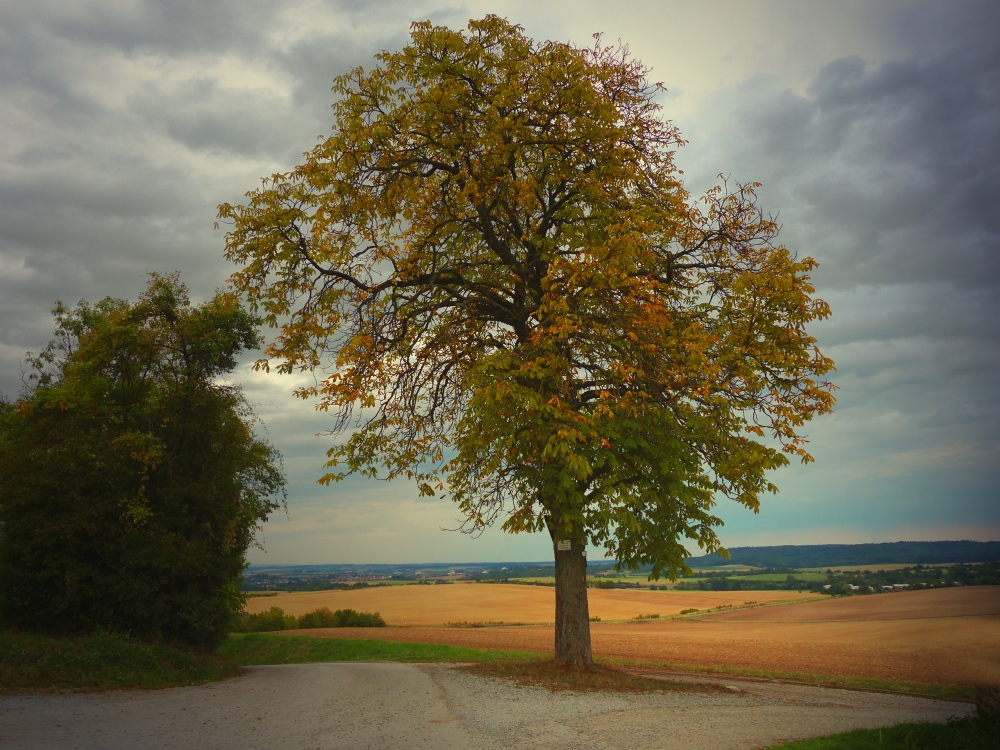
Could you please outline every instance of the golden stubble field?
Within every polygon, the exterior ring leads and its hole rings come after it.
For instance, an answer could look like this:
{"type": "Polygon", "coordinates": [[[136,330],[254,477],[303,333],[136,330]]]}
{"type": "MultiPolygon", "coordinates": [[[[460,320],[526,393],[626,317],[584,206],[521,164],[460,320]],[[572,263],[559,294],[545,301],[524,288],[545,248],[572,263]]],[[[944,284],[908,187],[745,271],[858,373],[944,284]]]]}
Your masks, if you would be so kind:
{"type": "MultiPolygon", "coordinates": [[[[1000,586],[983,586],[804,601],[666,621],[592,623],[592,634],[595,656],[680,666],[759,670],[803,674],[850,676],[958,685],[981,682],[1000,684],[1000,586]]],[[[469,628],[442,627],[434,623],[465,620],[518,622],[551,621],[554,591],[545,587],[457,584],[449,586],[414,586],[356,591],[295,594],[250,600],[248,608],[257,612],[278,605],[295,614],[321,607],[379,610],[393,627],[378,629],[332,629],[286,633],[436,643],[550,653],[553,649],[552,626],[469,628]],[[388,615],[390,611],[423,618],[424,626],[388,615]]],[[[661,592],[591,589],[591,612],[607,621],[655,612],[664,616],[693,607],[703,609],[753,600],[765,605],[790,592],[661,592]]]]}
{"type": "MultiPolygon", "coordinates": [[[[248,600],[246,610],[251,613],[263,612],[275,605],[295,616],[327,606],[332,610],[349,608],[361,611],[379,612],[390,626],[431,626],[457,622],[497,622],[524,624],[552,623],[554,618],[555,592],[554,587],[511,584],[456,583],[447,585],[418,585],[377,587],[354,590],[286,593],[271,597],[255,597],[248,600]]],[[[605,620],[628,620],[640,615],[657,614],[664,617],[692,608],[703,610],[726,605],[739,606],[751,601],[766,603],[793,599],[802,600],[822,598],[815,594],[780,591],[725,592],[687,592],[611,589],[589,589],[590,615],[605,620]]]]}

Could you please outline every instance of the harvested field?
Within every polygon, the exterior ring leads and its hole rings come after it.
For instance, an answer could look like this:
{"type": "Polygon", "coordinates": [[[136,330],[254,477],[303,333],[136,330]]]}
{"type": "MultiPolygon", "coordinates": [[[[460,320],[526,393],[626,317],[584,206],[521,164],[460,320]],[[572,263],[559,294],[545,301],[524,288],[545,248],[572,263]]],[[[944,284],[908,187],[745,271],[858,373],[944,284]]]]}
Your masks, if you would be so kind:
{"type": "MultiPolygon", "coordinates": [[[[286,593],[271,597],[250,599],[246,606],[247,613],[259,613],[276,606],[295,616],[323,607],[379,612],[390,626],[416,625],[423,626],[461,622],[480,623],[495,622],[531,624],[552,622],[554,617],[555,588],[512,584],[485,584],[464,583],[448,585],[423,585],[380,587],[352,590],[286,593]]],[[[677,614],[686,609],[705,610],[722,606],[741,606],[748,602],[767,603],[781,601],[818,599],[821,595],[781,591],[708,592],[590,589],[589,594],[590,614],[603,620],[627,620],[641,615],[656,614],[663,616],[677,614]]]]}
{"type": "Polygon", "coordinates": [[[1000,586],[976,586],[936,589],[921,591],[900,591],[867,596],[856,596],[809,602],[807,606],[785,607],[778,609],[750,609],[706,615],[710,620],[752,622],[805,622],[871,620],[920,619],[926,618],[1000,616],[1000,586]]]}
{"type": "MultiPolygon", "coordinates": [[[[595,656],[666,664],[858,677],[960,685],[982,682],[1000,684],[1000,615],[970,614],[982,610],[983,600],[1000,595],[1000,587],[971,587],[967,588],[889,594],[828,601],[824,605],[838,604],[857,616],[853,620],[832,622],[795,618],[794,612],[820,606],[818,602],[752,609],[740,614],[767,613],[769,622],[731,621],[714,619],[656,621],[637,623],[595,623],[591,626],[595,656]],[[937,612],[935,616],[904,619],[878,617],[888,605],[879,600],[902,597],[908,611],[937,612]],[[943,617],[945,602],[957,616],[943,617]],[[861,608],[867,604],[873,616],[865,618],[861,608]]],[[[393,627],[381,629],[337,629],[287,632],[325,636],[444,643],[482,648],[497,648],[548,653],[553,650],[553,628],[549,626],[466,629],[434,627],[393,627]]]]}

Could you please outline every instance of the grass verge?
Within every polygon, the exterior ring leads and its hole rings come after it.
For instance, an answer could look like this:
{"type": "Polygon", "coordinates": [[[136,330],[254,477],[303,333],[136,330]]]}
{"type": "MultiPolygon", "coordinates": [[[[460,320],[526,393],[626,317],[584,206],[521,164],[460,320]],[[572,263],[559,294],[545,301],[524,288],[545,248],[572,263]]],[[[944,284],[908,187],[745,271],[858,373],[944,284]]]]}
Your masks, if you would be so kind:
{"type": "MultiPolygon", "coordinates": [[[[552,659],[548,654],[487,650],[437,644],[403,643],[390,641],[342,639],[321,637],[260,634],[232,635],[222,648],[222,652],[233,656],[245,665],[360,660],[497,662],[509,659],[520,661],[530,660],[536,662],[552,659]],[[329,642],[336,645],[323,646],[329,642]]],[[[975,691],[973,687],[910,682],[861,677],[853,677],[767,671],[729,667],[703,667],[681,664],[601,658],[599,663],[612,668],[620,667],[670,671],[696,675],[746,677],[807,685],[866,691],[884,692],[972,703],[975,691]]]]}
{"type": "Polygon", "coordinates": [[[74,638],[53,638],[31,634],[0,633],[0,693],[23,692],[76,691],[131,688],[159,688],[200,683],[235,676],[240,669],[237,661],[221,654],[190,652],[165,646],[136,643],[118,636],[105,634],[74,638]]]}
{"type": "Polygon", "coordinates": [[[412,643],[376,640],[328,638],[251,633],[232,635],[220,648],[220,653],[247,666],[260,665],[339,661],[476,662],[500,661],[513,659],[522,661],[542,659],[540,655],[521,652],[477,649],[439,644],[412,643]]]}
{"type": "Polygon", "coordinates": [[[862,691],[881,692],[964,702],[974,702],[975,687],[881,679],[876,678],[768,671],[730,667],[701,667],[688,664],[675,664],[613,659],[601,660],[606,664],[632,668],[678,672],[695,675],[743,677],[795,684],[862,691]]]}
{"type": "Polygon", "coordinates": [[[557,666],[552,658],[532,653],[478,649],[437,644],[277,635],[258,633],[254,634],[234,634],[222,645],[221,652],[247,666],[257,665],[344,661],[457,662],[466,662],[463,670],[485,677],[508,680],[523,686],[534,686],[556,691],[653,692],[694,691],[699,692],[725,690],[711,685],[696,685],[638,676],[608,665],[600,665],[592,672],[557,666]]]}
{"type": "Polygon", "coordinates": [[[580,673],[555,666],[551,656],[537,653],[480,649],[438,644],[278,635],[265,633],[233,634],[216,653],[188,652],[166,646],[141,644],[111,635],[56,639],[37,635],[0,633],[0,692],[158,688],[207,682],[237,675],[240,666],[341,661],[468,662],[472,673],[555,690],[594,690],[635,692],[715,689],[711,687],[628,674],[627,669],[675,671],[691,674],[740,676],[849,689],[888,692],[964,701],[973,700],[974,688],[861,678],[787,673],[727,668],[700,668],[687,665],[603,659],[597,671],[580,673]]]}
{"type": "Polygon", "coordinates": [[[945,724],[931,723],[908,723],[881,729],[859,730],[773,746],[768,750],[996,750],[1000,745],[1000,717],[999,716],[973,717],[951,720],[945,724]]]}

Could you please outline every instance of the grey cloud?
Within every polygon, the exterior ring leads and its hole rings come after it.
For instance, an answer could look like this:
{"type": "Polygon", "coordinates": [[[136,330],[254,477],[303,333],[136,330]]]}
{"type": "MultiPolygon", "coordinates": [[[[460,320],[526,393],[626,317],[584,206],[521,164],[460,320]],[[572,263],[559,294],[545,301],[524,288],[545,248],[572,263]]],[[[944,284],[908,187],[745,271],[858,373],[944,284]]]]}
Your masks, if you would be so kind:
{"type": "Polygon", "coordinates": [[[320,124],[287,99],[265,89],[245,89],[223,88],[216,79],[201,77],[184,82],[167,91],[162,84],[150,84],[129,99],[129,108],[140,118],[142,126],[154,132],[161,132],[191,150],[277,161],[287,163],[297,158],[308,146],[320,124]]]}
{"type": "Polygon", "coordinates": [[[464,27],[468,19],[461,6],[393,0],[393,2],[373,3],[359,1],[338,3],[338,10],[345,12],[344,28],[332,31],[323,27],[305,35],[294,44],[275,53],[273,60],[297,81],[293,94],[296,104],[307,108],[325,125],[319,136],[329,131],[329,107],[332,102],[330,90],[334,78],[359,65],[370,70],[375,64],[374,55],[382,51],[399,49],[409,41],[409,23],[428,19],[437,24],[464,27]]]}
{"type": "MultiPolygon", "coordinates": [[[[411,13],[448,13],[404,2],[371,3],[345,0],[317,4],[245,2],[126,2],[90,0],[80,6],[61,3],[7,4],[0,10],[0,239],[0,314],[4,321],[0,344],[7,351],[37,350],[51,335],[49,307],[58,298],[70,303],[109,295],[133,297],[144,287],[146,271],[181,271],[196,298],[209,295],[232,271],[222,257],[222,233],[212,229],[217,203],[237,200],[266,174],[291,167],[330,125],[330,80],[356,64],[370,65],[372,53],[404,41],[411,13]],[[223,82],[206,73],[222,60],[276,73],[289,82],[287,92],[223,82]]],[[[16,393],[20,386],[20,362],[7,356],[0,365],[0,392],[16,393]]]]}
{"type": "Polygon", "coordinates": [[[832,235],[840,244],[822,272],[824,283],[837,285],[910,283],[916,281],[949,279],[962,286],[992,286],[1000,280],[1000,219],[992,189],[1000,175],[1000,56],[958,55],[938,59],[889,62],[870,72],[859,59],[839,60],[827,66],[815,80],[809,99],[784,93],[771,106],[746,113],[746,139],[765,146],[757,155],[769,159],[764,179],[783,184],[787,197],[798,202],[810,225],[832,235]]]}
{"type": "MultiPolygon", "coordinates": [[[[78,7],[64,3],[7,3],[0,11],[0,391],[12,396],[20,389],[20,354],[43,345],[51,333],[50,304],[114,295],[133,298],[143,289],[146,270],[180,271],[197,299],[209,295],[232,270],[222,257],[222,233],[211,228],[218,202],[237,201],[267,173],[291,167],[330,127],[331,79],[355,65],[371,66],[374,52],[403,46],[411,19],[464,26],[469,14],[450,4],[353,0],[321,3],[89,1],[78,7]],[[266,72],[287,83],[284,91],[243,84],[216,72],[222,61],[266,72]]],[[[890,31],[926,39],[925,52],[876,66],[849,58],[831,62],[804,92],[785,91],[775,81],[757,80],[708,104],[681,156],[694,185],[723,170],[737,179],[762,179],[765,207],[780,208],[787,245],[821,260],[817,288],[833,304],[834,318],[815,327],[823,350],[837,359],[840,409],[812,426],[821,477],[833,488],[838,474],[867,471],[893,450],[933,451],[937,446],[997,440],[998,269],[1000,218],[992,192],[1000,171],[1000,63],[988,25],[998,14],[982,2],[971,23],[931,2],[890,31]]],[[[297,502],[324,502],[334,493],[345,507],[367,501],[356,485],[316,488],[324,451],[336,438],[313,436],[328,426],[323,416],[290,399],[286,380],[240,376],[269,429],[271,440],[286,453],[297,502]]],[[[995,469],[987,467],[940,479],[995,489],[995,469]]],[[[837,489],[817,489],[804,478],[798,486],[828,501],[837,489]]],[[[911,482],[915,509],[929,490],[911,482]]]]}
{"type": "Polygon", "coordinates": [[[996,310],[997,300],[993,290],[988,288],[958,288],[951,282],[928,282],[885,286],[863,286],[849,290],[822,290],[822,295],[835,312],[832,318],[817,327],[816,332],[827,347],[858,341],[881,343],[897,339],[913,339],[989,341],[997,337],[993,314],[996,310]],[[949,314],[941,315],[945,309],[949,314]]]}
{"type": "Polygon", "coordinates": [[[39,6],[24,5],[8,11],[7,18],[31,25],[43,24],[54,36],[88,46],[111,47],[130,53],[145,51],[168,53],[214,50],[232,45],[248,48],[260,47],[270,29],[269,21],[275,11],[275,4],[264,0],[214,0],[210,2],[195,0],[170,0],[164,3],[153,0],[91,0],[85,3],[42,2],[39,6]]]}

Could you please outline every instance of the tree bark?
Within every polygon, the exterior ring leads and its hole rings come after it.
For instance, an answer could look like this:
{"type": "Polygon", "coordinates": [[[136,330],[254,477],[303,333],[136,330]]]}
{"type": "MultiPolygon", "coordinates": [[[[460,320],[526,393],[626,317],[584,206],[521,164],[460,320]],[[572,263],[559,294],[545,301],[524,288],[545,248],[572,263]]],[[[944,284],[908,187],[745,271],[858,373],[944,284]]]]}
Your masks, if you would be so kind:
{"type": "Polygon", "coordinates": [[[558,538],[554,541],[556,602],[555,609],[555,658],[557,663],[588,669],[593,667],[586,574],[585,544],[571,539],[569,549],[560,550],[558,538]]]}

